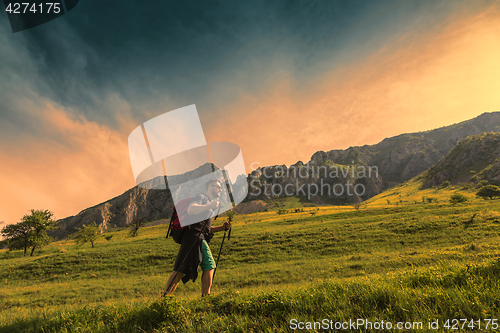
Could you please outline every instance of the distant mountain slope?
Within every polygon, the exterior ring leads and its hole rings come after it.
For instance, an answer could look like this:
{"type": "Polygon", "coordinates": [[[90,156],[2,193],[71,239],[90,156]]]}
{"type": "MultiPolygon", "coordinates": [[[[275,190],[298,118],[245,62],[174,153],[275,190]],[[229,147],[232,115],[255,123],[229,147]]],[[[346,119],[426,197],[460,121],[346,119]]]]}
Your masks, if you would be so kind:
{"type": "Polygon", "coordinates": [[[362,204],[377,206],[382,205],[411,205],[419,203],[450,203],[450,197],[458,192],[468,198],[468,203],[485,201],[476,196],[477,191],[483,186],[485,182],[489,184],[500,185],[500,133],[484,133],[478,135],[470,136],[461,141],[437,163],[429,169],[420,174],[369,199],[362,204]]]}
{"type": "Polygon", "coordinates": [[[452,184],[471,181],[478,182],[482,180],[486,180],[490,183],[495,184],[500,184],[500,133],[485,133],[478,135],[470,136],[460,142],[444,157],[427,171],[423,175],[424,180],[423,187],[437,186],[441,185],[444,181],[448,181],[452,184]]]}
{"type": "Polygon", "coordinates": [[[269,190],[276,186],[280,188],[288,187],[290,193],[304,186],[339,186],[339,184],[352,184],[344,187],[352,193],[356,186],[363,186],[366,190],[360,195],[346,195],[347,190],[341,195],[335,195],[331,194],[316,196],[312,199],[316,202],[323,202],[335,204],[356,203],[372,197],[390,187],[394,186],[419,174],[430,168],[444,156],[461,140],[469,136],[489,132],[500,132],[500,112],[493,112],[483,114],[473,119],[449,126],[429,131],[405,134],[385,139],[378,144],[353,147],[343,150],[317,151],[306,164],[308,171],[307,176],[297,176],[293,170],[305,166],[301,161],[289,167],[283,165],[263,167],[252,172],[249,176],[249,195],[247,200],[266,199],[286,195],[283,193],[276,195],[269,190]],[[337,177],[326,177],[317,170],[326,167],[331,171],[333,167],[341,171],[337,177]],[[360,177],[356,172],[361,169],[370,170],[377,170],[376,174],[367,174],[360,177]],[[275,176],[282,174],[286,176],[275,176]]]}
{"type": "MultiPolygon", "coordinates": [[[[51,235],[60,238],[75,232],[77,228],[96,222],[105,229],[115,227],[126,227],[138,219],[146,222],[170,218],[174,207],[172,196],[177,197],[177,192],[171,193],[170,189],[161,188],[161,184],[164,184],[163,177],[157,177],[147,182],[147,188],[136,186],[122,194],[105,202],[86,209],[76,215],[65,218],[58,221],[59,229],[51,232],[51,235]]],[[[205,184],[200,184],[186,183],[187,180],[198,178],[211,172],[213,167],[217,170],[220,170],[212,164],[208,163],[187,173],[170,177],[169,180],[177,184],[185,183],[193,188],[182,187],[182,191],[190,193],[191,197],[199,193],[205,192],[205,184]]],[[[223,171],[223,177],[228,177],[223,171]]],[[[227,196],[222,199],[227,202],[227,196]]]]}
{"type": "Polygon", "coordinates": [[[50,232],[51,236],[62,238],[75,232],[76,228],[80,228],[84,225],[88,225],[94,222],[100,225],[105,229],[116,227],[125,227],[132,223],[137,219],[142,219],[145,221],[151,221],[166,218],[172,213],[173,202],[171,196],[170,191],[164,190],[149,190],[136,186],[120,195],[103,203],[97,205],[86,209],[80,212],[76,215],[65,218],[58,221],[59,229],[50,232]]]}
{"type": "Polygon", "coordinates": [[[405,134],[385,139],[376,145],[357,147],[351,147],[345,150],[333,150],[326,152],[320,151],[314,154],[311,158],[315,165],[322,165],[327,161],[340,164],[360,163],[364,165],[377,166],[383,182],[383,189],[412,178],[434,165],[460,141],[469,136],[489,132],[500,132],[500,112],[492,112],[483,114],[475,118],[457,124],[423,132],[405,134]]]}
{"type": "MultiPolygon", "coordinates": [[[[374,196],[389,187],[411,178],[430,168],[442,158],[460,141],[469,136],[489,132],[500,132],[500,111],[483,114],[473,119],[450,126],[424,132],[405,134],[385,139],[381,142],[372,146],[353,147],[343,150],[320,151],[314,154],[309,162],[304,165],[301,161],[290,167],[282,165],[259,168],[251,173],[248,178],[248,201],[256,199],[269,199],[287,195],[283,192],[276,196],[271,191],[273,185],[299,196],[304,194],[299,189],[315,185],[319,188],[342,184],[346,190],[352,192],[355,186],[363,185],[366,191],[361,195],[349,195],[345,192],[341,195],[312,195],[309,199],[317,203],[324,202],[334,204],[356,203],[374,196]],[[359,168],[375,167],[374,172],[359,175],[359,168]],[[324,170],[330,171],[336,169],[338,174],[334,177],[325,176],[324,170]],[[296,173],[302,168],[305,174],[296,173]]],[[[106,227],[123,227],[137,219],[148,221],[170,218],[173,206],[170,190],[147,190],[136,186],[121,195],[83,211],[74,216],[59,220],[60,229],[52,234],[60,238],[75,231],[77,227],[95,222],[106,227]]],[[[453,160],[449,165],[457,164],[456,172],[446,166],[428,178],[429,186],[447,180],[454,181],[459,178],[454,178],[462,164],[453,160]]],[[[473,148],[479,153],[469,160],[481,160],[480,151],[486,150],[488,158],[484,163],[491,163],[491,158],[499,151],[488,148],[495,142],[495,138],[488,135],[478,141],[487,140],[473,148]]],[[[488,168],[472,167],[480,178],[499,180],[499,167],[497,163],[488,168]]],[[[241,191],[240,187],[232,191],[241,191]]]]}

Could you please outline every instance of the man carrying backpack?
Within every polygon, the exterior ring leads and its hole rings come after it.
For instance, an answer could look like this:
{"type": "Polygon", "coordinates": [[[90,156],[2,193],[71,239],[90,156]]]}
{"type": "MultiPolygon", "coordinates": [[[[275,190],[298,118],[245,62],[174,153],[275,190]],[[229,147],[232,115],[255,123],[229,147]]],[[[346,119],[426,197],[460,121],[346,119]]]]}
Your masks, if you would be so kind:
{"type": "Polygon", "coordinates": [[[198,266],[202,267],[202,296],[209,295],[212,282],[213,273],[216,266],[208,244],[214,233],[220,231],[227,230],[231,227],[229,222],[226,222],[222,225],[218,227],[213,227],[212,223],[218,211],[220,204],[218,200],[222,189],[220,182],[216,179],[211,179],[206,184],[206,194],[198,194],[192,200],[187,209],[187,218],[200,222],[186,226],[183,231],[181,246],[174,267],[174,271],[168,280],[163,295],[172,294],[178,285],[181,279],[185,283],[190,280],[195,281],[198,275],[198,266]]]}

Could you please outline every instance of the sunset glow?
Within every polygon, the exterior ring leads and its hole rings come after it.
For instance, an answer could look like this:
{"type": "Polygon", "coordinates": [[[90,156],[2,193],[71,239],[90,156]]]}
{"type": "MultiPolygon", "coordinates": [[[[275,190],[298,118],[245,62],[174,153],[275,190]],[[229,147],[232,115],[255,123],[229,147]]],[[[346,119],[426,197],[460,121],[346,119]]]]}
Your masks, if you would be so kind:
{"type": "MultiPolygon", "coordinates": [[[[170,62],[156,47],[168,45],[167,40],[152,40],[147,52],[142,50],[142,39],[136,39],[137,45],[113,41],[112,48],[102,52],[97,43],[111,43],[97,35],[88,38],[86,20],[76,24],[62,20],[16,34],[9,33],[5,21],[0,27],[0,39],[5,47],[0,53],[6,62],[0,84],[4,88],[0,142],[0,179],[2,186],[0,197],[0,221],[15,223],[30,209],[49,209],[60,219],[119,195],[135,185],[128,154],[127,137],[133,129],[154,116],[191,104],[196,104],[207,141],[233,142],[241,146],[248,173],[252,162],[262,165],[306,163],[315,152],[375,143],[398,134],[428,130],[470,119],[483,113],[500,110],[499,78],[500,71],[500,6],[498,2],[461,3],[436,10],[439,14],[423,10],[417,16],[410,7],[391,23],[383,24],[390,6],[383,6],[340,27],[311,27],[314,15],[303,25],[304,38],[294,31],[286,40],[281,32],[294,25],[286,21],[269,32],[249,21],[248,31],[243,28],[231,35],[228,29],[219,28],[233,38],[227,52],[214,53],[218,46],[223,51],[225,40],[202,30],[186,31],[208,38],[170,52],[183,55],[178,64],[170,62]],[[35,34],[42,34],[47,44],[58,43],[51,34],[56,25],[72,28],[60,33],[65,49],[72,60],[58,76],[51,71],[51,58],[40,50],[36,56],[30,53],[35,34]],[[128,47],[138,58],[127,58],[128,47]],[[308,27],[321,38],[307,35],[308,27]],[[411,18],[412,26],[406,25],[406,17],[411,18]],[[157,67],[146,67],[155,62],[157,67]]],[[[71,12],[76,17],[78,7],[71,12]]]]}

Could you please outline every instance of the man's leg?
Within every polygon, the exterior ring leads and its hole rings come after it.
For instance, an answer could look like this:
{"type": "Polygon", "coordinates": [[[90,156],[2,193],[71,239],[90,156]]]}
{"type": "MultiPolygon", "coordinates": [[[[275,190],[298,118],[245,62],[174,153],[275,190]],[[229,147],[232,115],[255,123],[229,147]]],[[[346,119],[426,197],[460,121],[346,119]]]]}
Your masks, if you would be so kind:
{"type": "Polygon", "coordinates": [[[168,280],[164,291],[162,296],[164,296],[168,294],[172,294],[174,292],[178,285],[184,274],[179,272],[174,271],[168,280]]]}
{"type": "Polygon", "coordinates": [[[210,294],[211,284],[212,286],[212,280],[214,269],[210,269],[210,270],[203,271],[202,276],[202,296],[205,296],[210,294]]]}
{"type": "Polygon", "coordinates": [[[202,296],[209,295],[212,283],[212,279],[214,271],[216,265],[209,247],[206,241],[203,239],[202,248],[202,261],[200,265],[203,272],[202,275],[202,296]]]}

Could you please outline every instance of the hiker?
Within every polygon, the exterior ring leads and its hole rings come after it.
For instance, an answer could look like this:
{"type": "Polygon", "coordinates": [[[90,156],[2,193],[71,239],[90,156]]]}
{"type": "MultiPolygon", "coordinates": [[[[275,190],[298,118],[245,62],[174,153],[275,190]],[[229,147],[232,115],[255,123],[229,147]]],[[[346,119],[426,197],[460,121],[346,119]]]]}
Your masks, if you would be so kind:
{"type": "Polygon", "coordinates": [[[173,293],[181,280],[185,283],[190,280],[195,281],[198,275],[198,266],[201,266],[202,272],[202,296],[209,295],[212,282],[213,273],[216,265],[208,244],[213,236],[213,233],[230,229],[231,225],[227,222],[220,226],[216,227],[211,226],[220,205],[218,199],[222,189],[220,182],[216,179],[211,179],[206,184],[206,194],[199,194],[194,197],[187,210],[188,217],[193,218],[200,222],[186,226],[182,238],[182,242],[174,267],[174,271],[168,280],[162,296],[173,293]]]}

